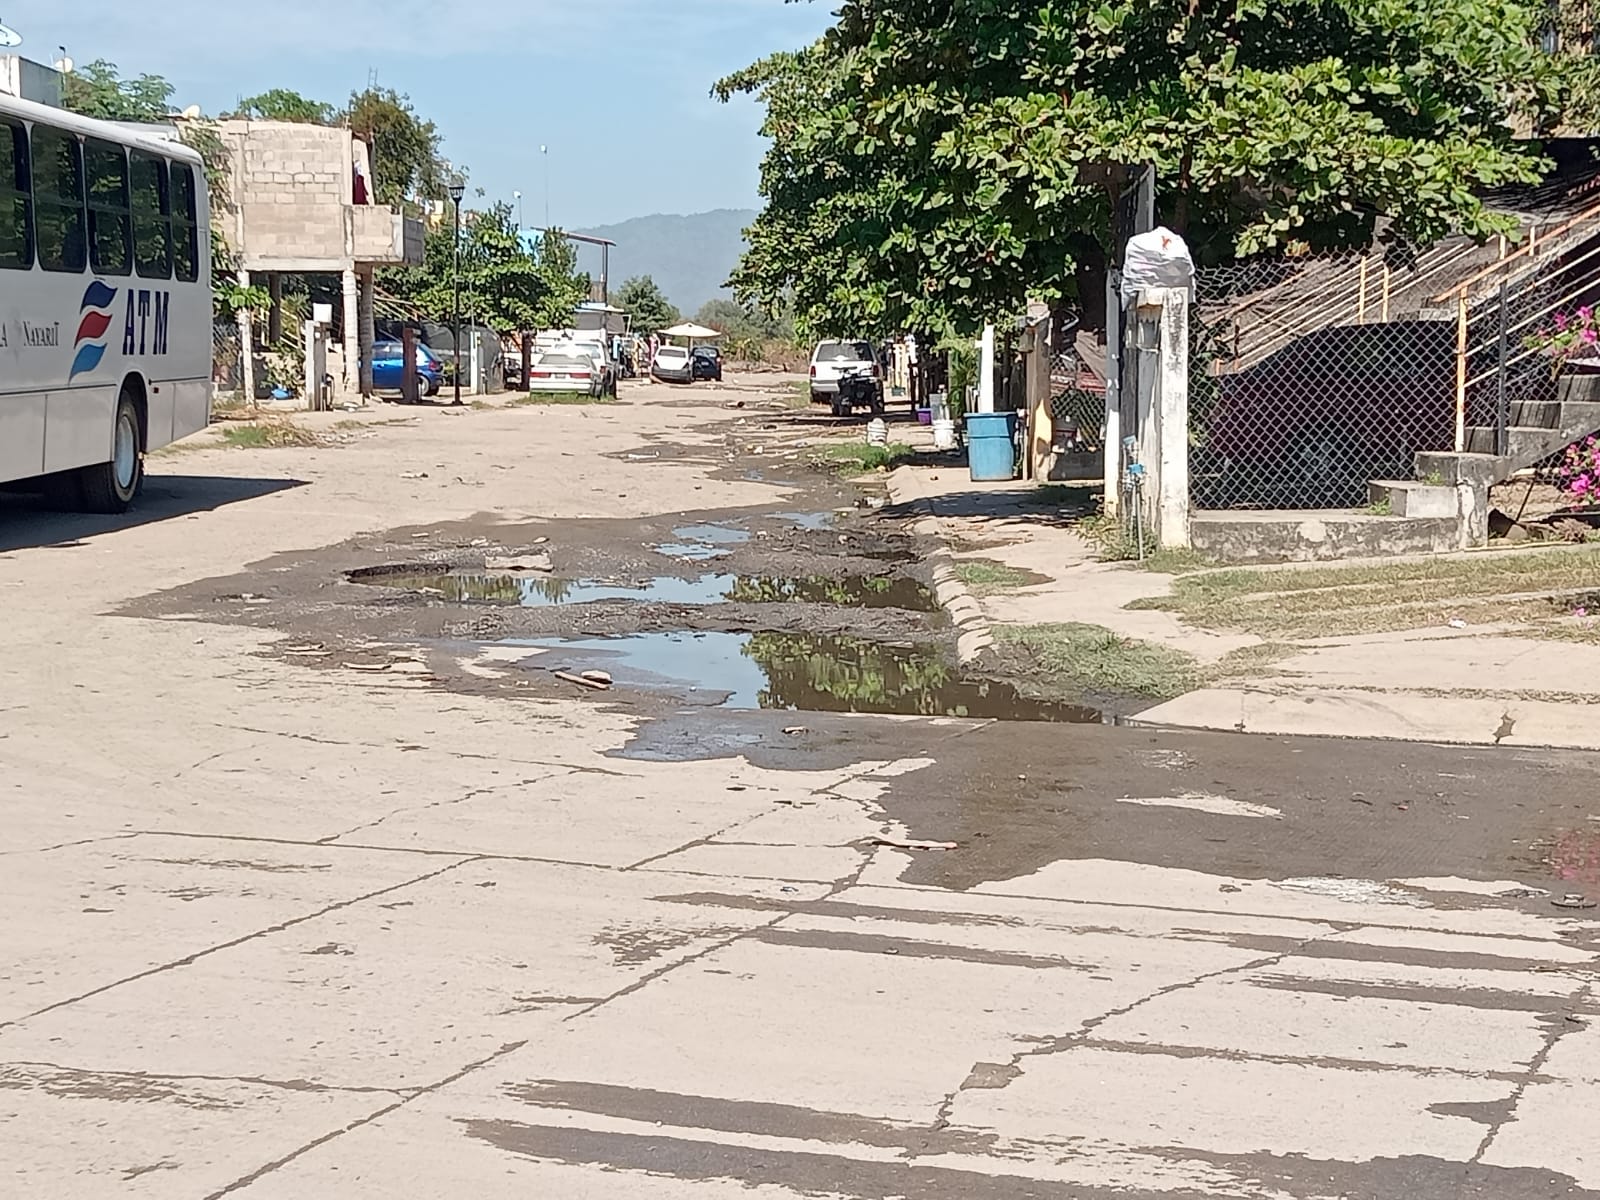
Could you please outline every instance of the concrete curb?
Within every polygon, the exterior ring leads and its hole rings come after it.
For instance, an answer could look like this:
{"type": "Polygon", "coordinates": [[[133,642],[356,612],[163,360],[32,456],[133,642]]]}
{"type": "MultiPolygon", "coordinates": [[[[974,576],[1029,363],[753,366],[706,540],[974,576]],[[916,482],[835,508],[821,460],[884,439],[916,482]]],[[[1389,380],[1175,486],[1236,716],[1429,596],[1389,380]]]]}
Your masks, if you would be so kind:
{"type": "Polygon", "coordinates": [[[917,507],[924,513],[912,524],[913,532],[935,543],[935,548],[926,560],[931,566],[933,588],[936,600],[949,615],[957,630],[957,654],[959,663],[964,666],[969,665],[995,644],[991,625],[981,606],[956,573],[954,557],[943,540],[941,529],[929,505],[920,502],[917,507]]]}

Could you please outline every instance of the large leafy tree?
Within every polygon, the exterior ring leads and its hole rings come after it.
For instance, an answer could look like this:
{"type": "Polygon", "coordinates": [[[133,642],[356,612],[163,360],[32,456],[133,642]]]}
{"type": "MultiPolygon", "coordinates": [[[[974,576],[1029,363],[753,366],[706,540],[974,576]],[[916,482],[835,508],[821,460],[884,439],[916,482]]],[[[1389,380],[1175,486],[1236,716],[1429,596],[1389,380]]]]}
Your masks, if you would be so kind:
{"type": "Polygon", "coordinates": [[[117,66],[104,60],[96,60],[65,75],[63,82],[63,101],[66,108],[84,115],[104,120],[135,122],[158,122],[168,120],[172,112],[173,85],[161,75],[144,74],[123,79],[117,66]]]}
{"type": "Polygon", "coordinates": [[[449,170],[440,153],[441,137],[434,123],[419,116],[408,97],[391,89],[371,88],[351,95],[348,116],[351,129],[371,146],[377,202],[397,207],[406,198],[437,199],[443,195],[449,170]]]}
{"type": "Polygon", "coordinates": [[[680,310],[671,303],[650,275],[627,279],[612,298],[613,305],[627,311],[632,329],[640,333],[654,332],[677,325],[682,320],[680,310]]]}
{"type": "MultiPolygon", "coordinates": [[[[499,204],[483,212],[467,214],[461,233],[459,273],[462,316],[484,322],[504,334],[570,324],[572,310],[587,291],[587,280],[576,273],[576,254],[559,232],[545,235],[537,252],[529,252],[519,235],[511,205],[499,204]]],[[[429,233],[425,247],[425,261],[421,269],[386,269],[382,282],[386,292],[406,301],[428,318],[448,323],[454,313],[456,270],[452,224],[429,233]]]]}
{"type": "Polygon", "coordinates": [[[1136,163],[1154,164],[1162,219],[1183,232],[1202,259],[1274,249],[1365,245],[1384,216],[1387,236],[1425,245],[1454,230],[1483,237],[1503,227],[1474,194],[1481,188],[1538,177],[1537,148],[1515,140],[1513,126],[1541,128],[1560,102],[1563,70],[1537,46],[1544,8],[1511,0],[843,0],[834,25],[814,47],[765,60],[717,85],[718,94],[755,93],[767,107],[762,187],[767,203],[732,282],[740,298],[773,310],[791,293],[804,326],[884,332],[900,327],[969,331],[1032,295],[1050,299],[1092,294],[1108,240],[1112,191],[1136,163]]]}
{"type": "Polygon", "coordinates": [[[311,99],[291,89],[275,88],[240,101],[236,115],[243,117],[322,125],[332,125],[339,115],[331,104],[311,99]]]}

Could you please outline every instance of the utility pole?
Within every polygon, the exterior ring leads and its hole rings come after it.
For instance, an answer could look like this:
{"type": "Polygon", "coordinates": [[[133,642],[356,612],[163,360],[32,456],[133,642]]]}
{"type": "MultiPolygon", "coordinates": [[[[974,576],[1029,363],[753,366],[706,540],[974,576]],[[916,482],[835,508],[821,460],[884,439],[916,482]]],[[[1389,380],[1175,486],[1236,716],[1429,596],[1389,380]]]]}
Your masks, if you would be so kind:
{"type": "Polygon", "coordinates": [[[457,176],[448,188],[454,207],[453,273],[454,341],[454,391],[453,406],[461,406],[461,308],[459,267],[460,269],[460,244],[461,204],[464,193],[464,182],[457,176]]]}
{"type": "Polygon", "coordinates": [[[551,227],[550,222],[550,177],[549,173],[548,146],[541,143],[540,150],[543,165],[544,185],[545,196],[544,201],[544,229],[548,231],[551,227]]]}

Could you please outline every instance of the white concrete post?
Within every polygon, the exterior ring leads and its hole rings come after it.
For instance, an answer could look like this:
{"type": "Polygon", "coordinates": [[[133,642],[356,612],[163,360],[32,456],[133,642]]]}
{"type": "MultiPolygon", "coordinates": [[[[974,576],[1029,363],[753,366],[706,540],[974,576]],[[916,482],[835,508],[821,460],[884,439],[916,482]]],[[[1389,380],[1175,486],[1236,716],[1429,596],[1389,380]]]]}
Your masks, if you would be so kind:
{"type": "Polygon", "coordinates": [[[322,381],[327,372],[327,336],[324,326],[314,320],[308,320],[303,325],[305,344],[304,380],[304,397],[308,410],[319,411],[322,405],[322,381]]]}
{"type": "Polygon", "coordinates": [[[359,288],[357,275],[354,269],[343,271],[341,276],[342,289],[343,357],[341,386],[346,393],[355,393],[361,391],[361,361],[359,288]]]}
{"type": "Polygon", "coordinates": [[[995,326],[991,323],[986,323],[979,344],[979,383],[977,409],[978,413],[993,413],[995,409],[994,378],[995,370],[995,326]]]}
{"type": "Polygon", "coordinates": [[[473,330],[468,333],[465,349],[470,356],[470,394],[481,395],[486,390],[482,376],[482,356],[480,348],[481,331],[473,330]]]}
{"type": "MultiPolygon", "coordinates": [[[[240,308],[236,317],[241,345],[240,371],[242,400],[245,404],[253,404],[256,396],[253,354],[253,328],[251,315],[248,309],[240,308]]],[[[251,286],[250,271],[240,269],[237,276],[239,285],[245,289],[251,286]]]]}
{"type": "Polygon", "coordinates": [[[1188,379],[1188,291],[1184,288],[1145,288],[1139,294],[1136,318],[1138,348],[1141,359],[1139,407],[1140,457],[1146,471],[1145,508],[1148,525],[1164,548],[1186,548],[1190,546],[1188,379]],[[1147,364],[1152,378],[1145,380],[1147,364]]]}

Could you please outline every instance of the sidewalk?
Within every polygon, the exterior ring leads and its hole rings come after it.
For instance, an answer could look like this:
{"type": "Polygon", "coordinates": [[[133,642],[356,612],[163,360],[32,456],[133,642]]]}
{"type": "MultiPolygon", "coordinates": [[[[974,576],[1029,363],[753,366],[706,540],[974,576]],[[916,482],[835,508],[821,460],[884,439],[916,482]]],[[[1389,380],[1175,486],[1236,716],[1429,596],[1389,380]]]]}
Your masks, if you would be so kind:
{"type": "MultiPolygon", "coordinates": [[[[1035,483],[975,484],[964,469],[901,467],[888,480],[892,502],[925,510],[957,563],[982,560],[1029,573],[1040,581],[974,597],[993,626],[1021,626],[1069,622],[1101,626],[1122,637],[1158,644],[1191,655],[1207,685],[1142,711],[1138,719],[1159,725],[1258,733],[1370,738],[1466,744],[1600,749],[1600,635],[1581,621],[1531,623],[1516,616],[1520,596],[1463,598],[1460,607],[1472,617],[1463,629],[1431,616],[1417,628],[1323,636],[1274,636],[1187,624],[1177,613],[1127,606],[1171,596],[1177,576],[1155,573],[1130,563],[1100,562],[1096,547],[1074,529],[1079,515],[1056,487],[1043,502],[1035,483]]],[[[1314,606],[1318,588],[1298,594],[1314,606]]],[[[1268,580],[1275,568],[1256,568],[1268,580]]]]}

